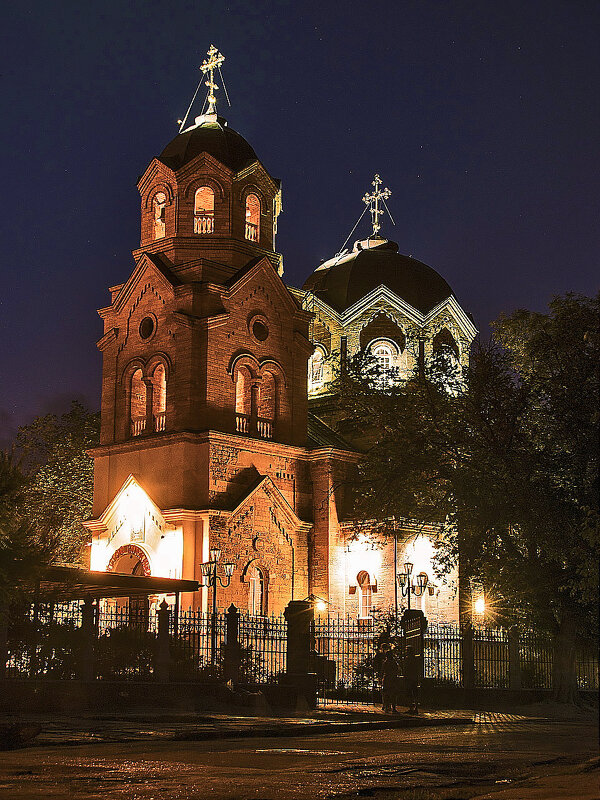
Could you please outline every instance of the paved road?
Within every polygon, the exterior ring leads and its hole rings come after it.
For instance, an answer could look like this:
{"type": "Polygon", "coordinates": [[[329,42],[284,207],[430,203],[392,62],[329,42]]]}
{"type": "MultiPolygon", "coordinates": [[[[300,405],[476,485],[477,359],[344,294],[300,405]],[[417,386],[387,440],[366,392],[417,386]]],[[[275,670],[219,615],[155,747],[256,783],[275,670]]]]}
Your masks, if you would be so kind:
{"type": "Polygon", "coordinates": [[[177,742],[154,739],[144,742],[94,744],[66,747],[36,747],[0,754],[0,797],[17,800],[47,798],[66,800],[216,800],[304,800],[368,796],[412,800],[442,800],[446,798],[493,798],[499,800],[549,800],[553,798],[599,800],[598,770],[582,771],[582,763],[598,755],[597,729],[591,721],[533,721],[504,714],[486,714],[475,726],[371,731],[291,738],[177,742]]]}

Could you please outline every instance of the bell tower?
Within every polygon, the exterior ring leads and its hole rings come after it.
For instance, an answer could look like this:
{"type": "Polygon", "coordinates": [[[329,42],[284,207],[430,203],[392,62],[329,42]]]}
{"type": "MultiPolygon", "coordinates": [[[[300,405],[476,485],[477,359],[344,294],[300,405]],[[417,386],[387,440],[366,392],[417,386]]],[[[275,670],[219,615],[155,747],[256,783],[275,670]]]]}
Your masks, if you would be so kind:
{"type": "MultiPolygon", "coordinates": [[[[213,46],[201,68],[208,88],[208,110],[182,129],[150,164],[137,183],[141,198],[141,246],[133,251],[135,266],[127,281],[111,288],[111,303],[98,311],[104,322],[104,334],[98,345],[103,355],[101,446],[95,450],[95,515],[102,517],[134,479],[159,516],[182,531],[182,577],[197,578],[198,566],[218,538],[218,546],[226,552],[229,532],[218,525],[259,484],[262,493],[251,501],[252,515],[264,514],[261,531],[277,530],[277,539],[271,543],[272,558],[284,564],[288,582],[294,580],[291,562],[298,566],[296,547],[306,553],[306,536],[295,544],[296,530],[303,525],[297,512],[300,494],[292,463],[307,440],[307,363],[311,350],[308,335],[309,315],[282,282],[282,258],[275,250],[276,221],[281,208],[281,183],[267,171],[250,145],[217,114],[215,73],[224,59],[213,46]]],[[[270,573],[265,553],[263,566],[245,564],[247,575],[270,573]]],[[[100,557],[101,549],[95,548],[96,568],[122,562],[100,557]]],[[[244,540],[259,564],[257,535],[244,540]]],[[[106,526],[107,556],[113,556],[109,521],[96,524],[106,526]]],[[[146,552],[150,571],[156,575],[156,553],[146,552]]],[[[292,590],[281,585],[282,598],[292,590]]]]}

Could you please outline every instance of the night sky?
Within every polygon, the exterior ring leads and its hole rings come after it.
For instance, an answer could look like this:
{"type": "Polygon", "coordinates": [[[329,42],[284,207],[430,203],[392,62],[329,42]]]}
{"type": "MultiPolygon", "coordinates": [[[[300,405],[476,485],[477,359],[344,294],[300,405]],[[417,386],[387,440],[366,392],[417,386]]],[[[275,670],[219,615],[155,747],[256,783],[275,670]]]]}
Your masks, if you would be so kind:
{"type": "MultiPolygon", "coordinates": [[[[101,2],[13,3],[4,13],[2,38],[3,276],[0,311],[0,438],[4,443],[36,414],[63,411],[74,397],[99,406],[101,363],[95,343],[103,331],[96,309],[109,303],[108,286],[125,281],[134,267],[130,251],[140,244],[137,178],[175,133],[199,80],[198,67],[212,42],[227,56],[223,71],[232,104],[228,109],[220,91],[219,112],[250,142],[268,170],[283,181],[283,211],[276,248],[284,254],[285,280],[299,286],[320,261],[338,251],[364,207],[361,201],[376,171],[393,193],[388,203],[397,227],[385,219],[382,233],[400,243],[400,249],[439,270],[483,333],[498,313],[521,307],[543,310],[552,295],[572,290],[590,294],[598,289],[598,102],[600,2],[506,2],[298,2],[101,2]]],[[[353,238],[368,234],[367,216],[353,238]]]]}

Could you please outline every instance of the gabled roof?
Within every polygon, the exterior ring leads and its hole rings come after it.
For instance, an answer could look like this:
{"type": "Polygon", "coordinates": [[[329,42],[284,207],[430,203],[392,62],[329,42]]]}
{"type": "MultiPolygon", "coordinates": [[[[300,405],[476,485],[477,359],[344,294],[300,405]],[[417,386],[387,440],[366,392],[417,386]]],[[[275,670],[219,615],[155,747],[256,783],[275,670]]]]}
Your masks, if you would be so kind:
{"type": "Polygon", "coordinates": [[[303,313],[300,305],[296,299],[288,289],[270,260],[265,256],[261,256],[252,259],[229,279],[226,284],[232,294],[239,289],[255,275],[262,271],[272,278],[273,284],[282,300],[286,302],[291,309],[303,313]]]}
{"type": "Polygon", "coordinates": [[[312,450],[324,447],[332,448],[356,452],[356,448],[349,444],[346,440],[312,412],[308,412],[308,448],[312,450]]]}
{"type": "Polygon", "coordinates": [[[304,526],[309,526],[313,523],[308,523],[298,517],[290,504],[270,477],[261,475],[246,493],[231,512],[231,517],[237,515],[250,501],[253,497],[262,491],[268,495],[270,501],[287,517],[288,521],[295,529],[304,526]]]}

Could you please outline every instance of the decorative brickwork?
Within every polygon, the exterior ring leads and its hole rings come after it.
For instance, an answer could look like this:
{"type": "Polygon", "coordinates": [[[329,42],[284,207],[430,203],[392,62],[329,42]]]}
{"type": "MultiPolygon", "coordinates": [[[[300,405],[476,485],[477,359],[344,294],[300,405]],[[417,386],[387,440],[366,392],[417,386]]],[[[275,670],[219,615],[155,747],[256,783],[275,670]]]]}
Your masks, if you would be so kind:
{"type": "Polygon", "coordinates": [[[144,575],[149,577],[151,574],[151,569],[149,560],[146,554],[142,548],[133,544],[128,544],[118,548],[113,554],[107,566],[106,571],[110,572],[114,571],[116,564],[120,561],[122,557],[128,555],[134,557],[133,566],[137,563],[141,563],[144,575]]]}

